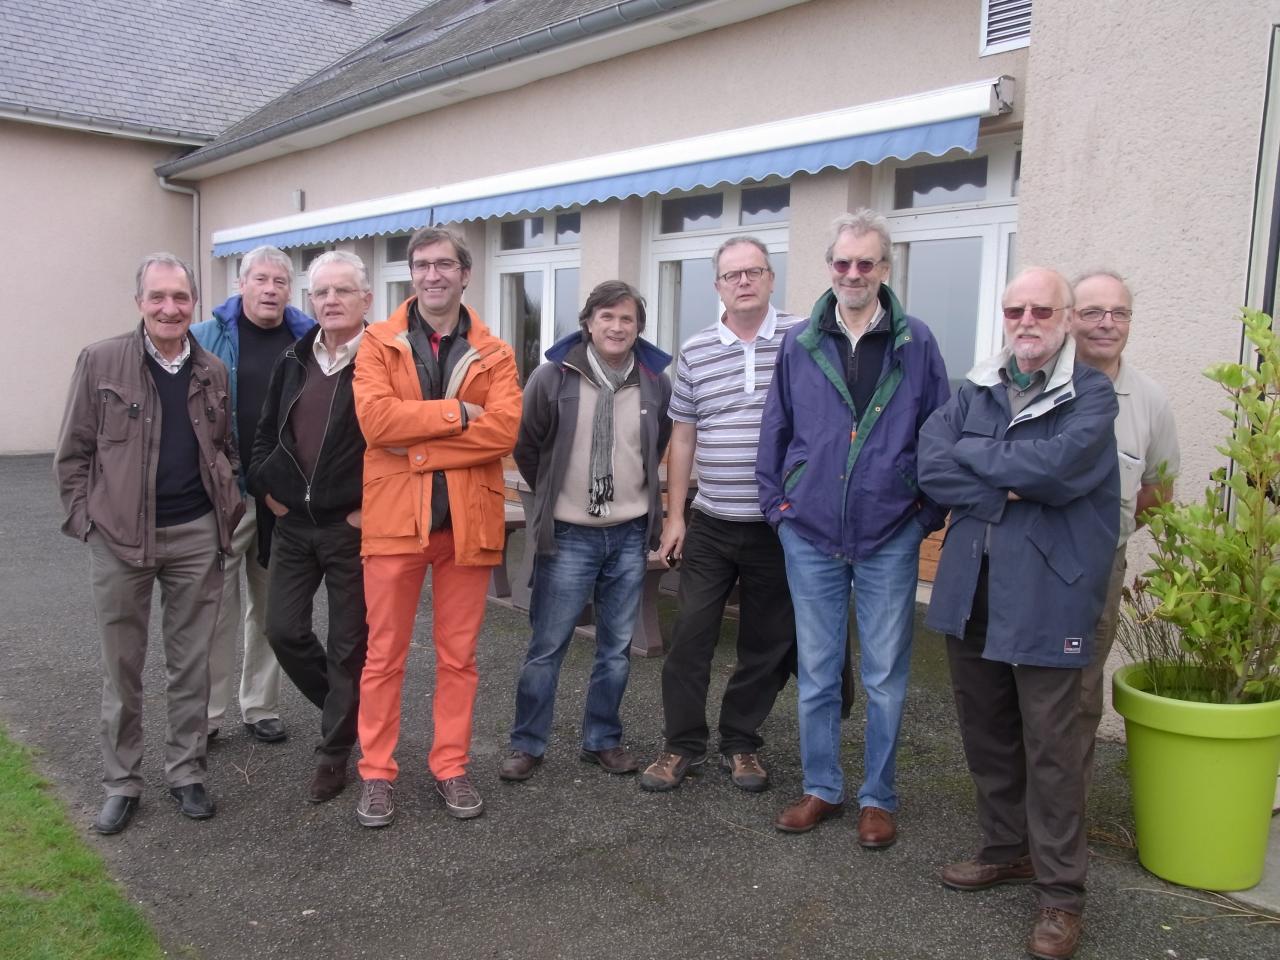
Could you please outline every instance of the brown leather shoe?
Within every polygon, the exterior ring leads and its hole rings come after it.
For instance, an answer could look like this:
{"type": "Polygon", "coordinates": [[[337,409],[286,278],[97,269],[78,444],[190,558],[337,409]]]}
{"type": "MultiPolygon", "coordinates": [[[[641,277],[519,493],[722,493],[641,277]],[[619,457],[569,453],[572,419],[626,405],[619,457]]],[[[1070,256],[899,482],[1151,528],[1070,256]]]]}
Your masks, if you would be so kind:
{"type": "Polygon", "coordinates": [[[1040,960],[1068,960],[1077,949],[1083,928],[1083,916],[1054,907],[1041,907],[1027,945],[1028,953],[1040,960]]]}
{"type": "Polygon", "coordinates": [[[867,805],[860,810],[857,830],[859,844],[865,849],[882,849],[893,845],[896,840],[896,827],[893,814],[881,808],[867,805]]]}
{"type": "Polygon", "coordinates": [[[974,859],[950,864],[942,868],[940,876],[944,885],[960,891],[977,891],[1004,884],[1022,884],[1034,881],[1034,870],[1029,856],[1024,855],[1010,862],[1001,864],[987,864],[974,859]]]}
{"type": "Polygon", "coordinates": [[[775,819],[774,825],[779,831],[791,833],[801,833],[810,831],[825,819],[842,816],[844,803],[831,804],[811,794],[805,794],[800,799],[784,808],[775,819]]]}
{"type": "Polygon", "coordinates": [[[500,779],[511,782],[520,782],[529,779],[538,765],[542,763],[542,757],[532,755],[520,750],[512,750],[510,754],[500,765],[499,774],[500,779]]]}
{"type": "Polygon", "coordinates": [[[639,763],[631,753],[621,746],[617,746],[597,751],[582,749],[579,758],[585,762],[596,764],[603,768],[608,773],[618,775],[631,774],[639,771],[639,763]]]}
{"type": "Polygon", "coordinates": [[[316,769],[309,788],[307,799],[309,803],[321,803],[332,799],[340,794],[345,788],[347,781],[347,765],[345,761],[339,763],[320,763],[316,769]]]}

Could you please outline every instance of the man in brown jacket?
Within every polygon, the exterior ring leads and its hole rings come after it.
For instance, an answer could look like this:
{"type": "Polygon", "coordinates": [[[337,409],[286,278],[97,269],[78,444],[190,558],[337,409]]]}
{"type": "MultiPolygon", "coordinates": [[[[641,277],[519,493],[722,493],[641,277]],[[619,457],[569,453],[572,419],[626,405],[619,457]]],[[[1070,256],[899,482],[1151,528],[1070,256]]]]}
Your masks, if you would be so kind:
{"type": "Polygon", "coordinates": [[[243,508],[236,481],[237,457],[228,420],[226,369],[188,335],[197,294],[191,268],[169,253],[146,256],[137,273],[136,302],[143,320],[136,330],[90,345],[81,352],[72,380],[53,470],[65,510],[64,532],[89,544],[92,592],[100,631],[104,678],[100,731],[107,799],[92,828],[100,834],[116,834],[128,825],[142,793],[142,675],[154,583],[161,584],[162,631],[168,684],[164,779],[184,815],[198,820],[214,816],[215,808],[205,789],[209,643],[218,610],[224,554],[243,508]]]}

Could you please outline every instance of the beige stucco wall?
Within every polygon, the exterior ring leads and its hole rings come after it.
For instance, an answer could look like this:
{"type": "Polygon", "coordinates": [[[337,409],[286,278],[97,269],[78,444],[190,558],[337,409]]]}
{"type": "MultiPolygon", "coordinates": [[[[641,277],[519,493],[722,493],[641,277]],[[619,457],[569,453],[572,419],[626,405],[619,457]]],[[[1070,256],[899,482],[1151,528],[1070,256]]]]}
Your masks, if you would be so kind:
{"type": "Polygon", "coordinates": [[[1245,297],[1257,161],[1272,25],[1280,21],[1280,4],[1274,0],[1243,0],[1215,5],[1213,17],[1204,16],[1203,5],[1146,0],[1117,4],[1099,0],[1074,0],[1036,6],[1025,103],[1026,113],[1019,222],[1019,256],[1022,263],[1047,263],[1071,274],[1097,264],[1111,267],[1129,277],[1137,299],[1127,356],[1170,390],[1182,441],[1185,467],[1179,493],[1192,496],[1221,459],[1212,447],[1223,426],[1215,387],[1197,375],[1210,363],[1239,356],[1240,331],[1234,318],[1245,297]]]}
{"type": "MultiPolygon", "coordinates": [[[[210,231],[291,215],[293,190],[305,189],[309,210],[570,159],[917,93],[1003,74],[1022,76],[1026,50],[979,58],[980,0],[897,0],[892,4],[862,0],[816,0],[780,12],[553,77],[502,94],[473,100],[204,181],[204,228],[210,231]]],[[[584,248],[584,284],[608,263],[623,267],[638,253],[620,248],[588,253],[584,248]]]]}
{"type": "MultiPolygon", "coordinates": [[[[1280,4],[1274,0],[1237,0],[1213,5],[1212,16],[1206,16],[1204,5],[1156,0],[1063,0],[1036,5],[1024,105],[1026,112],[1019,221],[1020,263],[1045,263],[1071,274],[1095,265],[1110,266],[1128,277],[1137,299],[1126,358],[1159,380],[1170,393],[1181,441],[1184,469],[1175,494],[1194,499],[1222,457],[1213,448],[1226,422],[1215,412],[1223,406],[1218,390],[1198,374],[1211,363],[1239,357],[1240,335],[1234,316],[1245,300],[1256,172],[1272,27],[1280,21],[1280,4]]],[[[1129,544],[1129,575],[1149,567],[1150,538],[1140,531],[1129,544]]],[[[1103,734],[1120,735],[1119,719],[1109,712],[1103,723],[1103,734]]]]}
{"type": "Polygon", "coordinates": [[[12,352],[0,382],[0,408],[9,413],[0,420],[0,453],[48,451],[55,445],[69,378],[79,351],[85,344],[127,329],[139,320],[134,301],[134,272],[142,255],[164,249],[190,260],[192,253],[192,201],[160,189],[152,166],[173,154],[166,146],[0,120],[0,209],[5,229],[0,232],[0,260],[5,295],[0,302],[0,326],[12,352]]]}

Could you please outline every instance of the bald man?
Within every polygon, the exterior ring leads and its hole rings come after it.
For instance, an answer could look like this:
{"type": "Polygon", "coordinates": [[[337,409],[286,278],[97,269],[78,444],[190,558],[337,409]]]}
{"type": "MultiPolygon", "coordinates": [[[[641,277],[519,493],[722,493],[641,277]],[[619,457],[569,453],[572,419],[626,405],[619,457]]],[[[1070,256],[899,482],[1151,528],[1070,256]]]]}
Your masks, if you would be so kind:
{"type": "Polygon", "coordinates": [[[920,436],[919,480],[923,492],[951,510],[952,523],[941,556],[926,623],[946,636],[952,684],[967,761],[976,790],[981,845],[973,858],[943,867],[941,881],[955,890],[972,891],[1009,883],[1032,883],[1040,906],[1027,947],[1033,957],[1055,960],[1071,957],[1081,939],[1087,860],[1083,750],[1077,731],[1083,669],[1090,663],[1096,625],[1104,603],[1119,531],[1120,485],[1113,423],[1119,408],[1108,376],[1078,361],[1069,331],[1073,290],[1057,271],[1033,267],[1016,276],[1001,298],[1006,347],[971,371],[955,396],[929,419],[920,436]]]}

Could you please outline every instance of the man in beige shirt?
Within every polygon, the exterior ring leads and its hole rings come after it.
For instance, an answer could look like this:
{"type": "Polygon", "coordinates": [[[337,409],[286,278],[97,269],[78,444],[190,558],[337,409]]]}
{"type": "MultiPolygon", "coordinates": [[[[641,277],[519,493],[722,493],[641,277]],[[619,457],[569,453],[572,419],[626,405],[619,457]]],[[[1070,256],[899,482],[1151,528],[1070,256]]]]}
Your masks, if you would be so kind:
{"type": "Polygon", "coordinates": [[[1074,287],[1075,306],[1071,315],[1071,329],[1079,359],[1108,375],[1114,383],[1119,409],[1115,426],[1121,481],[1120,533],[1105,604],[1096,632],[1094,657],[1083,673],[1079,731],[1084,744],[1086,787],[1091,780],[1095,735],[1102,714],[1104,668],[1115,637],[1118,609],[1126,572],[1126,548],[1128,539],[1142,522],[1142,513],[1170,497],[1180,459],[1174,419],[1166,393],[1156,382],[1122,359],[1133,316],[1133,297],[1121,276],[1109,270],[1092,270],[1075,279],[1074,287]]]}

